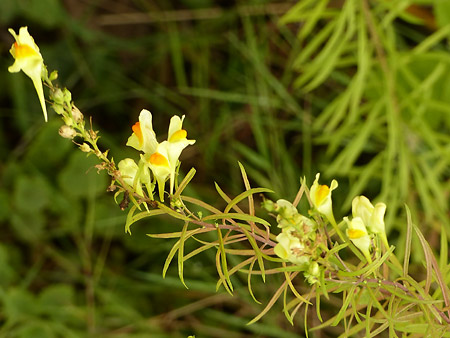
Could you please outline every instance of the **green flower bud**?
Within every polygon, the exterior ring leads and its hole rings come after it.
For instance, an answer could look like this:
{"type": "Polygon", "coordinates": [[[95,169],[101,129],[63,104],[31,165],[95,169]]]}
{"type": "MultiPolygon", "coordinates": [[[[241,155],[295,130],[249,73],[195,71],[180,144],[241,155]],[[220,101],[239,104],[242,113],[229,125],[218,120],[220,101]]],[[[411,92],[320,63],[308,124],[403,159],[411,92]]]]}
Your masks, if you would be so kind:
{"type": "Polygon", "coordinates": [[[275,210],[275,203],[273,201],[266,199],[264,199],[260,206],[269,212],[274,212],[275,210]]]}
{"type": "Polygon", "coordinates": [[[318,263],[314,261],[315,262],[311,262],[308,269],[304,274],[304,275],[310,285],[314,284],[318,282],[320,275],[320,268],[318,263]]]}

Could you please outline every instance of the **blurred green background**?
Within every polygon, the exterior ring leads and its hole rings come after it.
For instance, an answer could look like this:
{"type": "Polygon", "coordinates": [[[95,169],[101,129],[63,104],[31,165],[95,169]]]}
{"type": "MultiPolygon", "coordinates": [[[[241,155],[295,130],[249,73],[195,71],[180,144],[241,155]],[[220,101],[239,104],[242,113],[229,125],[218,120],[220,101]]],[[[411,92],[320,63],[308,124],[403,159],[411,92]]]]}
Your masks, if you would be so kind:
{"type": "MultiPolygon", "coordinates": [[[[185,263],[187,290],[182,286],[173,267],[165,280],[161,276],[164,260],[174,242],[151,239],[144,234],[177,231],[182,224],[167,218],[148,219],[132,226],[133,236],[124,234],[125,215],[106,191],[109,179],[94,169],[95,159],[87,158],[57,132],[61,123],[52,111],[46,125],[31,81],[22,74],[9,74],[6,68],[14,62],[8,52],[13,40],[6,29],[27,26],[38,44],[49,70],[59,70],[59,82],[71,90],[75,103],[86,117],[92,116],[95,130],[100,130],[102,149],[110,149],[116,162],[125,157],[137,158],[137,152],[124,146],[141,109],[150,109],[158,136],[164,139],[170,116],[186,114],[185,126],[196,145],[183,151],[182,168],[186,173],[193,165],[198,170],[188,193],[217,206],[223,205],[213,188],[216,181],[231,196],[243,191],[237,160],[243,162],[253,185],[275,189],[274,198],[294,199],[302,175],[311,184],[316,172],[322,172],[321,181],[328,184],[335,177],[341,185],[334,198],[338,216],[348,214],[352,197],[362,193],[388,204],[387,226],[400,257],[405,225],[403,206],[406,202],[437,252],[442,227],[449,233],[450,139],[449,32],[450,10],[446,1],[373,1],[366,11],[357,1],[228,1],[198,0],[169,1],[131,0],[4,0],[0,2],[1,53],[0,110],[0,337],[185,337],[191,333],[201,337],[297,337],[303,334],[302,309],[293,328],[276,305],[257,325],[244,325],[263,309],[248,296],[245,274],[234,278],[235,297],[216,291],[215,251],[207,252],[185,263]]],[[[275,276],[265,284],[254,282],[256,297],[266,304],[281,281],[275,276]]],[[[340,328],[329,328],[323,336],[336,336],[340,328]]],[[[411,258],[420,263],[422,255],[418,249],[411,258]]],[[[334,313],[333,298],[325,312],[334,313]]],[[[319,324],[312,314],[309,326],[319,324]]],[[[422,266],[417,263],[416,272],[420,278],[422,266]]]]}

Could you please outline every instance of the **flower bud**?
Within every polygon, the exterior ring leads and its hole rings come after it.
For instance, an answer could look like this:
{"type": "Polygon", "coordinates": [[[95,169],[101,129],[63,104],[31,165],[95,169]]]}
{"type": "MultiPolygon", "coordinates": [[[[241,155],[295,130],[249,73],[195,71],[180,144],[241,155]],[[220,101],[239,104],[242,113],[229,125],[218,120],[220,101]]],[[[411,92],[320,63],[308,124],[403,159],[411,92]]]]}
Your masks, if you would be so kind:
{"type": "Polygon", "coordinates": [[[91,148],[87,143],[83,143],[83,144],[79,146],[80,150],[87,153],[91,152],[92,149],[91,148]]]}
{"type": "Polygon", "coordinates": [[[305,271],[304,275],[306,278],[309,284],[314,284],[319,281],[318,280],[320,276],[320,268],[318,263],[314,261],[315,262],[311,262],[307,271],[305,271]]]}
{"type": "Polygon", "coordinates": [[[59,130],[60,137],[61,136],[65,138],[72,139],[76,136],[77,132],[72,128],[66,125],[63,125],[59,130]]]}
{"type": "Polygon", "coordinates": [[[49,78],[50,81],[53,81],[57,79],[58,77],[58,72],[55,70],[51,72],[49,78]]]}
{"type": "Polygon", "coordinates": [[[77,123],[81,122],[83,119],[83,115],[77,107],[73,105],[72,108],[72,116],[73,120],[77,123]]]}
{"type": "Polygon", "coordinates": [[[273,201],[266,199],[265,198],[261,204],[261,207],[265,209],[266,211],[270,212],[274,212],[275,210],[275,203],[273,201]]]}
{"type": "Polygon", "coordinates": [[[63,116],[62,118],[66,126],[72,127],[74,124],[73,118],[69,116],[63,116]]]}
{"type": "Polygon", "coordinates": [[[51,92],[52,98],[54,102],[58,105],[62,105],[64,102],[64,96],[63,92],[60,88],[56,88],[55,90],[51,92]]]}
{"type": "Polygon", "coordinates": [[[63,115],[65,111],[64,112],[64,107],[60,104],[55,103],[51,106],[58,115],[63,115]]]}
{"type": "Polygon", "coordinates": [[[72,99],[72,95],[70,91],[66,88],[64,88],[63,91],[63,99],[66,104],[66,105],[70,107],[72,99]]]}

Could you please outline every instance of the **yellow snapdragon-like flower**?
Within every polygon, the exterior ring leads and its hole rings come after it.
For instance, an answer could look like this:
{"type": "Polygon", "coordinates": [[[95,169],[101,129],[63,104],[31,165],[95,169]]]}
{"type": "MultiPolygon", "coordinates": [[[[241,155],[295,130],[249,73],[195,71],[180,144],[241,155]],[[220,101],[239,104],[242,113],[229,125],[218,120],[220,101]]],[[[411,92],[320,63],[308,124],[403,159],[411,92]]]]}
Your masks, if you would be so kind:
{"type": "Polygon", "coordinates": [[[370,255],[370,249],[371,241],[365,225],[361,217],[355,217],[351,220],[344,216],[344,221],[347,223],[348,227],[347,231],[347,235],[352,242],[364,255],[369,263],[373,262],[370,255]]]}
{"type": "Polygon", "coordinates": [[[143,190],[142,188],[142,184],[150,184],[150,175],[146,166],[139,167],[133,159],[128,158],[121,160],[118,164],[118,168],[124,181],[134,189],[139,196],[144,196],[143,190]]]}
{"type": "Polygon", "coordinates": [[[320,185],[318,182],[320,177],[320,173],[318,173],[313,184],[310,189],[310,197],[312,202],[314,206],[321,214],[325,215],[330,222],[335,223],[334,215],[333,215],[331,195],[332,191],[338,187],[338,183],[336,180],[332,180],[330,188],[326,185],[320,185]]]}
{"type": "Polygon", "coordinates": [[[182,125],[185,115],[181,117],[175,115],[171,118],[169,126],[167,143],[168,141],[168,160],[171,167],[170,178],[170,192],[172,195],[174,186],[175,178],[175,172],[179,157],[182,151],[189,145],[193,145],[197,140],[187,140],[187,130],[182,129],[182,125]]]}
{"type": "Polygon", "coordinates": [[[133,133],[128,139],[126,145],[134,148],[147,154],[151,154],[155,152],[158,144],[155,133],[153,129],[152,122],[152,114],[148,110],[144,109],[140,112],[139,121],[135,123],[132,127],[133,133]]]}
{"type": "Polygon", "coordinates": [[[281,228],[291,227],[295,227],[304,234],[307,235],[311,233],[317,229],[317,224],[312,220],[304,216],[299,213],[297,208],[290,202],[284,199],[278,199],[275,205],[275,211],[278,212],[277,219],[278,227],[281,228]]]}
{"type": "Polygon", "coordinates": [[[184,148],[195,143],[195,140],[188,140],[186,130],[182,129],[182,125],[184,118],[184,114],[181,118],[177,116],[172,117],[169,125],[168,140],[158,143],[152,124],[152,116],[150,112],[145,109],[141,111],[138,122],[132,126],[133,133],[127,141],[127,145],[144,152],[142,159],[151,170],[158,184],[160,200],[164,200],[164,189],[166,180],[170,178],[170,194],[174,193],[175,175],[179,157],[184,148]]]}
{"type": "Polygon", "coordinates": [[[308,264],[310,260],[309,256],[303,254],[304,249],[305,249],[304,245],[300,242],[299,238],[295,236],[296,230],[295,228],[285,228],[276,238],[278,242],[274,248],[274,251],[277,256],[292,263],[299,265],[304,265],[308,264]]]}
{"type": "Polygon", "coordinates": [[[389,248],[385,230],[384,216],[386,209],[386,204],[380,202],[373,206],[369,199],[364,196],[358,196],[353,199],[352,204],[352,211],[353,217],[360,217],[370,232],[379,235],[385,246],[389,248]]]}
{"type": "Polygon", "coordinates": [[[172,167],[169,161],[168,149],[168,145],[167,140],[157,145],[156,151],[152,154],[146,154],[143,158],[147,164],[150,168],[158,184],[159,194],[160,200],[163,201],[164,199],[164,191],[165,183],[171,174],[172,170],[172,167]]]}
{"type": "Polygon", "coordinates": [[[33,37],[29,33],[27,27],[21,27],[18,36],[14,30],[10,28],[9,31],[16,40],[10,50],[11,55],[14,57],[15,61],[13,65],[8,68],[8,71],[12,73],[18,72],[22,70],[32,81],[37,92],[46,122],[48,120],[41,76],[44,68],[43,58],[39,50],[39,48],[34,41],[33,37]]]}

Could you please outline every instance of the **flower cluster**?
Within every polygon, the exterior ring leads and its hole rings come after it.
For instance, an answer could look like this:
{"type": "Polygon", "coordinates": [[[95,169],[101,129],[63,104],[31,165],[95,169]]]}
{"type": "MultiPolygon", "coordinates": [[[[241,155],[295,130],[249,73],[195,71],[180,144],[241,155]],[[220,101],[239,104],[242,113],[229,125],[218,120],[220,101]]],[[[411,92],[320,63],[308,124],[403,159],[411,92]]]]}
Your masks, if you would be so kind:
{"type": "MultiPolygon", "coordinates": [[[[363,196],[356,196],[352,202],[352,221],[347,216],[343,219],[348,227],[346,232],[347,236],[351,241],[364,255],[369,263],[372,262],[370,254],[370,250],[372,243],[372,235],[378,235],[386,247],[389,247],[385,231],[384,216],[387,206],[383,203],[377,203],[374,207],[367,197],[363,196]]],[[[332,207],[331,192],[338,187],[337,180],[332,180],[330,188],[326,185],[320,185],[318,182],[321,174],[317,174],[314,182],[310,190],[310,198],[314,208],[328,220],[335,228],[340,235],[341,233],[335,220],[332,207]]]]}
{"type": "Polygon", "coordinates": [[[185,117],[173,116],[170,121],[167,140],[160,143],[157,141],[156,134],[153,129],[152,120],[152,115],[149,111],[144,109],[140,112],[139,121],[132,126],[133,133],[128,139],[127,145],[132,147],[142,152],[138,165],[134,160],[128,158],[119,162],[118,167],[126,183],[130,185],[138,195],[144,196],[142,184],[144,184],[150,197],[153,198],[153,190],[157,182],[158,185],[159,195],[160,200],[164,201],[164,194],[165,182],[169,179],[170,190],[170,194],[173,194],[177,169],[181,152],[189,145],[195,144],[195,140],[188,140],[186,130],[182,129],[182,124],[185,117]],[[150,170],[154,179],[152,183],[150,175],[150,170]]]}
{"type": "Polygon", "coordinates": [[[385,230],[384,216],[386,209],[386,205],[380,202],[373,206],[369,199],[364,196],[356,196],[352,202],[352,221],[348,217],[344,217],[344,221],[348,224],[347,235],[352,242],[364,255],[369,262],[371,262],[370,251],[372,244],[372,239],[375,235],[379,237],[387,249],[389,246],[386,235],[385,230]]]}
{"type": "MultiPolygon", "coordinates": [[[[309,218],[300,214],[296,208],[290,202],[281,199],[276,202],[265,203],[266,209],[277,213],[277,222],[282,231],[276,238],[278,242],[273,250],[277,256],[298,266],[308,280],[312,284],[316,282],[321,270],[320,259],[328,249],[326,244],[325,237],[318,224],[323,224],[316,218],[309,218]]],[[[335,220],[333,212],[331,195],[333,190],[337,188],[338,184],[336,180],[332,181],[330,186],[319,184],[320,174],[317,174],[314,182],[309,191],[309,197],[313,208],[310,212],[312,216],[317,215],[321,216],[332,225],[343,240],[350,241],[363,253],[369,263],[372,262],[370,251],[373,244],[374,236],[378,236],[385,246],[389,247],[385,232],[384,215],[387,206],[383,203],[377,203],[374,207],[366,196],[359,196],[354,198],[352,204],[352,220],[345,216],[342,222],[338,225],[335,220]],[[338,227],[345,223],[347,224],[346,238],[338,227]]]]}
{"type": "Polygon", "coordinates": [[[288,261],[299,266],[299,268],[303,273],[309,283],[313,284],[317,282],[320,275],[320,268],[317,262],[323,251],[325,238],[319,233],[317,223],[313,220],[300,214],[295,206],[287,200],[279,199],[273,206],[272,210],[277,213],[277,219],[278,227],[282,229],[281,233],[276,238],[278,242],[274,249],[275,254],[284,260],[288,261]]]}

